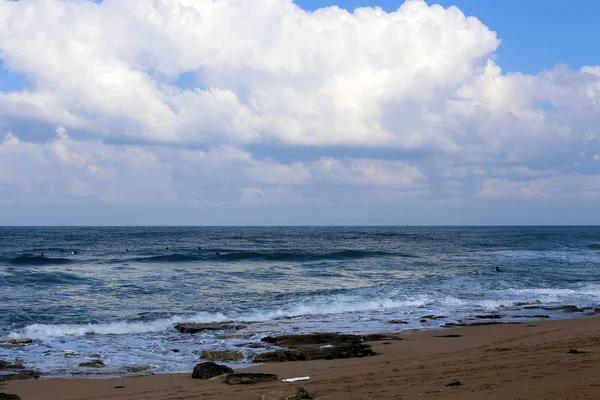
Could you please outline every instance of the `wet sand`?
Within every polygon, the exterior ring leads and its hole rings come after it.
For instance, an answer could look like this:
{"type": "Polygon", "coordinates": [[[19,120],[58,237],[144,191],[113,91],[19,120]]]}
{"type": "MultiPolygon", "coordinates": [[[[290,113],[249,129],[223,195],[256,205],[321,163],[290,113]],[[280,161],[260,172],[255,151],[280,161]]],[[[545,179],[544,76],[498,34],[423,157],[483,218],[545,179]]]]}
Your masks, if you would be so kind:
{"type": "MultiPolygon", "coordinates": [[[[600,399],[600,317],[555,321],[540,321],[517,324],[457,328],[402,334],[403,340],[372,343],[374,350],[380,355],[356,359],[307,361],[266,364],[244,369],[239,371],[274,373],[283,378],[308,375],[311,379],[300,383],[314,399],[420,399],[424,398],[505,400],[518,399],[600,399]],[[461,381],[459,386],[446,386],[456,380],[461,381]]],[[[265,392],[296,385],[282,382],[230,386],[217,381],[191,380],[191,374],[172,374],[104,379],[42,379],[35,381],[15,381],[0,387],[0,392],[17,394],[24,400],[126,400],[158,399],[165,400],[210,399],[257,399],[265,392]]]]}

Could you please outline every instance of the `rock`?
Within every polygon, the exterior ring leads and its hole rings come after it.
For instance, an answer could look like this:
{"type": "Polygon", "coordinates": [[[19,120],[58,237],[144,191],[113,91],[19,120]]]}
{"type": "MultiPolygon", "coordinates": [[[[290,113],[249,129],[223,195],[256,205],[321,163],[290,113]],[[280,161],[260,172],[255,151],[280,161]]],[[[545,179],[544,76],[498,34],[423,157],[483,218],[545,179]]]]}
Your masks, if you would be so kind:
{"type": "Polygon", "coordinates": [[[252,337],[254,335],[250,333],[244,334],[233,333],[235,334],[226,334],[218,335],[217,338],[220,339],[248,339],[252,337]]]}
{"type": "Polygon", "coordinates": [[[426,315],[420,318],[425,319],[435,320],[440,319],[447,318],[447,316],[435,315],[426,315]]]}
{"type": "Polygon", "coordinates": [[[330,333],[311,333],[313,334],[297,335],[286,335],[275,337],[266,337],[262,339],[262,342],[273,344],[281,347],[294,348],[313,345],[322,344],[353,343],[368,341],[397,340],[403,340],[398,335],[380,334],[357,335],[330,333]]]}
{"type": "Polygon", "coordinates": [[[22,363],[16,360],[12,363],[7,361],[0,360],[0,370],[7,370],[24,369],[24,367],[22,363]]]}
{"type": "Polygon", "coordinates": [[[15,394],[0,393],[0,400],[21,400],[21,397],[15,394]]]}
{"type": "Polygon", "coordinates": [[[486,315],[475,315],[475,318],[480,319],[498,319],[502,318],[502,315],[498,314],[490,314],[486,315]]]}
{"type": "Polygon", "coordinates": [[[480,322],[464,323],[459,322],[455,323],[446,323],[441,327],[447,328],[460,327],[481,326],[491,325],[508,324],[522,324],[519,322],[512,322],[492,321],[488,321],[484,322],[480,322]]]}
{"type": "Polygon", "coordinates": [[[583,354],[586,352],[579,350],[573,349],[569,349],[568,353],[571,354],[583,354]]]}
{"type": "Polygon", "coordinates": [[[514,318],[524,318],[539,319],[543,319],[550,318],[550,316],[549,315],[541,314],[537,314],[535,315],[515,315],[511,317],[514,318]]]}
{"type": "Polygon", "coordinates": [[[80,355],[74,352],[66,352],[68,353],[64,353],[64,357],[67,358],[72,358],[77,357],[80,355]]]}
{"type": "Polygon", "coordinates": [[[234,373],[234,370],[226,366],[217,364],[213,362],[205,362],[203,363],[197,364],[194,368],[192,375],[192,379],[207,379],[224,374],[229,374],[234,373]]]}
{"type": "Polygon", "coordinates": [[[236,374],[230,374],[225,378],[223,382],[230,385],[245,384],[254,384],[258,383],[269,382],[278,380],[278,376],[274,374],[256,373],[240,373],[236,374]]]}
{"type": "Polygon", "coordinates": [[[149,371],[152,368],[148,365],[135,365],[131,366],[125,366],[125,370],[129,373],[134,374],[140,374],[140,373],[149,371]]]}
{"type": "Polygon", "coordinates": [[[352,342],[350,343],[337,343],[333,345],[325,345],[321,346],[317,345],[310,346],[306,346],[289,350],[279,350],[260,354],[255,357],[253,362],[258,363],[269,363],[291,361],[303,361],[320,359],[324,359],[328,360],[333,359],[358,358],[377,355],[367,343],[352,342]]]}
{"type": "Polygon", "coordinates": [[[105,366],[104,362],[101,360],[91,360],[93,361],[83,362],[78,365],[81,367],[83,367],[100,368],[105,366]]]}
{"type": "Polygon", "coordinates": [[[449,383],[444,386],[446,386],[450,387],[455,386],[461,386],[462,384],[463,383],[459,380],[454,380],[449,383]]]}
{"type": "Polygon", "coordinates": [[[232,351],[203,351],[201,354],[201,358],[208,360],[215,361],[240,361],[244,359],[244,355],[240,352],[232,351]]]}
{"type": "Polygon", "coordinates": [[[38,371],[30,370],[20,370],[20,371],[7,374],[0,374],[0,382],[3,382],[15,380],[20,380],[37,379],[40,377],[40,373],[38,371]]]}
{"type": "Polygon", "coordinates": [[[311,398],[307,391],[300,386],[271,391],[262,395],[259,400],[292,400],[311,399],[311,398]]]}
{"type": "Polygon", "coordinates": [[[238,330],[243,329],[247,326],[245,325],[229,323],[208,323],[204,324],[188,323],[183,324],[177,324],[174,326],[179,332],[192,334],[207,331],[232,330],[238,330]]]}
{"type": "Polygon", "coordinates": [[[390,320],[385,323],[389,324],[408,324],[408,322],[403,320],[390,320]]]}
{"type": "Polygon", "coordinates": [[[438,335],[433,337],[448,338],[457,338],[462,336],[463,335],[455,334],[450,334],[446,335],[438,335]]]}
{"type": "Polygon", "coordinates": [[[0,340],[0,344],[23,345],[31,343],[32,343],[33,340],[31,339],[7,339],[5,340],[0,340]]]}

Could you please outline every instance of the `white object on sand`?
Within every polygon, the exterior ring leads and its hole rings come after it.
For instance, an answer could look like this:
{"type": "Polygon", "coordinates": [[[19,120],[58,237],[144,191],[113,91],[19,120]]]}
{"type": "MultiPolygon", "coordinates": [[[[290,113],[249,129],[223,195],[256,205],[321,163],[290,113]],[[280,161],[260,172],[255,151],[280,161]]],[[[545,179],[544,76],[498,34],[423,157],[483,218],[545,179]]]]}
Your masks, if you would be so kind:
{"type": "Polygon", "coordinates": [[[308,380],[311,378],[308,376],[301,376],[303,377],[298,377],[282,379],[282,382],[292,382],[308,380]]]}

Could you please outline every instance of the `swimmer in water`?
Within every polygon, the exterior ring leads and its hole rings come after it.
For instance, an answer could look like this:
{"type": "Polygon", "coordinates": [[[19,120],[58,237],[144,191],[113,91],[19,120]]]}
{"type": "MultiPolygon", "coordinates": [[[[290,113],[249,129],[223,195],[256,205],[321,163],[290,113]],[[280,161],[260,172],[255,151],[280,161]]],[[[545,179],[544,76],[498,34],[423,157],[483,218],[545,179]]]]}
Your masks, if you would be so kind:
{"type": "Polygon", "coordinates": [[[220,253],[218,251],[214,254],[216,255],[220,255],[220,253]]]}

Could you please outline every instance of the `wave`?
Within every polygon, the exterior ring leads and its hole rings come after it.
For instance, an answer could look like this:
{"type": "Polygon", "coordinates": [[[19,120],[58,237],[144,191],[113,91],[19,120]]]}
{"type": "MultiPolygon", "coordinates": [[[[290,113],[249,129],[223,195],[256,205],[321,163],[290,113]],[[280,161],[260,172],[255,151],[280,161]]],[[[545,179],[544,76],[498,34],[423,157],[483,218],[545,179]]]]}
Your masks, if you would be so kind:
{"type": "Polygon", "coordinates": [[[257,323],[315,315],[327,315],[349,313],[363,311],[380,310],[407,307],[414,308],[429,303],[430,299],[426,296],[421,296],[415,299],[395,300],[384,298],[369,299],[340,295],[310,302],[291,304],[280,309],[270,310],[250,310],[245,313],[230,312],[226,313],[200,313],[190,316],[176,316],[148,321],[120,321],[108,323],[92,324],[33,324],[9,334],[7,338],[14,339],[20,338],[39,339],[67,336],[80,336],[96,334],[101,335],[117,335],[140,334],[166,331],[172,329],[176,323],[207,323],[234,322],[257,323]]]}
{"type": "Polygon", "coordinates": [[[124,260],[111,260],[111,262],[118,262],[163,263],[172,263],[202,261],[270,261],[276,262],[295,261],[343,260],[389,257],[404,257],[411,258],[416,256],[404,253],[394,253],[379,251],[349,250],[344,250],[336,252],[320,254],[300,251],[278,252],[268,252],[246,251],[223,249],[212,249],[210,250],[204,250],[197,253],[185,253],[171,254],[132,258],[124,260]]]}
{"type": "Polygon", "coordinates": [[[588,248],[591,249],[596,250],[600,250],[600,243],[594,243],[596,244],[592,244],[588,245],[588,248]]]}
{"type": "Polygon", "coordinates": [[[23,256],[14,257],[9,259],[8,262],[13,265],[33,266],[44,265],[63,265],[68,264],[73,261],[67,258],[57,257],[56,258],[44,256],[23,255],[23,256]]]}
{"type": "Polygon", "coordinates": [[[96,284],[99,282],[96,279],[79,276],[63,272],[36,272],[19,270],[15,272],[17,273],[4,275],[3,279],[6,284],[17,286],[25,284],[56,285],[96,284]]]}

